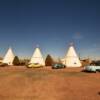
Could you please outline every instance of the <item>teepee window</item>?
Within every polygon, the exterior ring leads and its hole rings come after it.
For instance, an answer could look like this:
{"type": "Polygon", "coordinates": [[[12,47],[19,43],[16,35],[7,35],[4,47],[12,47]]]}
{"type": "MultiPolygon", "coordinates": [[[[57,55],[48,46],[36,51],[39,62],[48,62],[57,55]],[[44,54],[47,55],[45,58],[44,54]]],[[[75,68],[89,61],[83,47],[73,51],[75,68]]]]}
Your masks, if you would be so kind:
{"type": "Polygon", "coordinates": [[[74,64],[77,64],[75,61],[74,64]]]}

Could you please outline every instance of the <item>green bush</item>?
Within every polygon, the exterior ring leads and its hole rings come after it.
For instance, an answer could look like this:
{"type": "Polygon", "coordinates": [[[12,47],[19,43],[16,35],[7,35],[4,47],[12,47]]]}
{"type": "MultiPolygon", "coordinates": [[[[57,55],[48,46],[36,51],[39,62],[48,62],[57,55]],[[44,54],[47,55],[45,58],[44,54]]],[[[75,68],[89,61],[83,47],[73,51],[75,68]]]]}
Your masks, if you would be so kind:
{"type": "Polygon", "coordinates": [[[13,65],[20,65],[20,62],[18,56],[15,56],[13,63],[13,65]]]}
{"type": "Polygon", "coordinates": [[[45,61],[45,65],[48,66],[52,66],[53,62],[54,62],[51,56],[48,54],[45,61]]]}

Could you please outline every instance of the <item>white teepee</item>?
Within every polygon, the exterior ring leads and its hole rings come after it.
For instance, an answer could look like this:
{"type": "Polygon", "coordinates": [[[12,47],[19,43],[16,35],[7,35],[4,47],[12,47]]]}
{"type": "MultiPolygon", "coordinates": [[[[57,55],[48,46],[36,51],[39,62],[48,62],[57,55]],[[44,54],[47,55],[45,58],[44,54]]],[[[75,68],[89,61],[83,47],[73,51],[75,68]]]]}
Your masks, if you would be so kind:
{"type": "Polygon", "coordinates": [[[81,63],[77,54],[76,53],[75,49],[74,48],[72,44],[69,48],[67,53],[64,59],[62,59],[63,64],[67,65],[65,66],[68,67],[81,67],[81,63]]]}
{"type": "Polygon", "coordinates": [[[30,63],[38,63],[44,66],[45,64],[44,59],[43,61],[43,57],[39,48],[37,47],[34,52],[32,57],[30,61],[30,63]]]}
{"type": "Polygon", "coordinates": [[[3,60],[3,63],[7,63],[9,65],[13,65],[13,61],[15,56],[11,48],[9,48],[3,60]]]}

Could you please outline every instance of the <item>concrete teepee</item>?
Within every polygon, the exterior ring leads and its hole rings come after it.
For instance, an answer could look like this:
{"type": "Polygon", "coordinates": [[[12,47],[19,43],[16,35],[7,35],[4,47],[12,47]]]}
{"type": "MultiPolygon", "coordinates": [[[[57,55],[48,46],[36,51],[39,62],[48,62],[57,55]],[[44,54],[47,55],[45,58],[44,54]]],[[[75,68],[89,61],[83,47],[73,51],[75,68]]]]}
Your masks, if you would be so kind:
{"type": "Polygon", "coordinates": [[[63,64],[67,65],[65,66],[68,67],[81,67],[81,63],[77,54],[75,50],[73,45],[71,44],[65,57],[63,60],[63,64]]]}
{"type": "Polygon", "coordinates": [[[15,56],[11,48],[9,48],[3,60],[3,63],[7,63],[9,65],[13,65],[13,61],[15,56]]]}
{"type": "Polygon", "coordinates": [[[40,64],[44,66],[45,64],[44,59],[43,61],[43,57],[39,48],[37,47],[34,52],[32,57],[30,61],[30,63],[36,63],[40,64]]]}

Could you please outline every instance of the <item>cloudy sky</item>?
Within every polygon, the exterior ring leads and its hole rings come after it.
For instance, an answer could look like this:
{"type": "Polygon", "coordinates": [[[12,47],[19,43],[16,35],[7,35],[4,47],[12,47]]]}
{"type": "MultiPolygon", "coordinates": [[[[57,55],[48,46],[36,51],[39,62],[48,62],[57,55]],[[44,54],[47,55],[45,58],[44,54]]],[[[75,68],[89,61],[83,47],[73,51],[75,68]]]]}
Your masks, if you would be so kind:
{"type": "Polygon", "coordinates": [[[100,57],[100,0],[0,0],[0,56],[4,56],[4,55],[10,45],[12,47],[16,55],[20,56],[21,57],[30,57],[32,54],[37,44],[39,45],[45,57],[48,53],[55,57],[63,57],[65,54],[68,48],[70,43],[73,42],[77,51],[78,55],[79,53],[81,57],[90,57],[95,59],[99,59],[100,57]]]}

